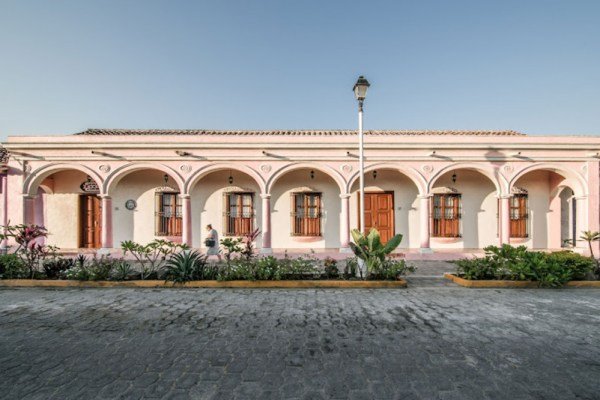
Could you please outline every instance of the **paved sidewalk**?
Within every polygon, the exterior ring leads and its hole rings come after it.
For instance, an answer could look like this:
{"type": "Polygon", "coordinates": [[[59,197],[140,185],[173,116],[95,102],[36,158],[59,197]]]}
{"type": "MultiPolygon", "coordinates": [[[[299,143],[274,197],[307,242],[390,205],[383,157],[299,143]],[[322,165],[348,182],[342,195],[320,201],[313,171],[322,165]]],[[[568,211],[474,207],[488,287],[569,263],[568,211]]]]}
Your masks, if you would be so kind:
{"type": "Polygon", "coordinates": [[[410,289],[378,290],[93,289],[0,289],[0,399],[126,399],[149,398],[174,399],[558,399],[599,399],[600,387],[600,291],[587,289],[553,290],[480,290],[460,288],[438,278],[410,278],[410,289]]]}

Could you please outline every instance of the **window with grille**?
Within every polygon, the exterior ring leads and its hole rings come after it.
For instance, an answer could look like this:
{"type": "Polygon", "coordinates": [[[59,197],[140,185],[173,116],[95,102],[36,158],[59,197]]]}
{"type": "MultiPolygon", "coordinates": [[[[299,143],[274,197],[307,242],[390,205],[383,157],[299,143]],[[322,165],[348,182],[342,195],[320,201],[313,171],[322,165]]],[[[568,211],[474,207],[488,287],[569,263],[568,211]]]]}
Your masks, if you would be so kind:
{"type": "Polygon", "coordinates": [[[155,195],[155,236],[181,236],[182,226],[181,203],[177,192],[157,192],[155,195]]]}
{"type": "Polygon", "coordinates": [[[510,199],[510,237],[519,238],[524,238],[528,237],[527,225],[528,225],[528,194],[514,194],[510,199]]]}
{"type": "Polygon", "coordinates": [[[291,216],[292,236],[321,236],[321,193],[307,192],[300,193],[293,193],[291,197],[291,216]]]}
{"type": "Polygon", "coordinates": [[[253,230],[254,209],[253,202],[254,197],[253,193],[233,192],[223,193],[224,197],[224,236],[235,236],[239,237],[252,232],[253,230]]]}
{"type": "Polygon", "coordinates": [[[435,194],[432,199],[432,217],[433,223],[432,236],[437,237],[460,237],[461,235],[460,229],[461,211],[461,195],[453,193],[451,194],[435,194]]]}

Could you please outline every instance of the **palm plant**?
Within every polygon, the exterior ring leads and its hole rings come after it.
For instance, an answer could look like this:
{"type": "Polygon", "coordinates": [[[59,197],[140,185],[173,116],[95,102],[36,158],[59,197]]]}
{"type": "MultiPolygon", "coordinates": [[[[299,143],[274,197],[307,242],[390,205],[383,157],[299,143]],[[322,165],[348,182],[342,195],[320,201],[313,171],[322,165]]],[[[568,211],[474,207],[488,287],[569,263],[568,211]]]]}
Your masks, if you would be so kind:
{"type": "Polygon", "coordinates": [[[583,231],[579,239],[586,241],[588,245],[591,257],[595,261],[596,265],[596,269],[595,274],[600,276],[600,263],[593,253],[593,249],[592,242],[600,241],[600,232],[596,231],[587,231],[583,231]]]}
{"type": "Polygon", "coordinates": [[[402,235],[398,234],[394,236],[384,245],[381,241],[380,233],[373,227],[367,235],[362,234],[358,229],[352,229],[351,234],[354,242],[349,244],[356,257],[360,259],[366,268],[363,275],[363,268],[360,269],[361,278],[366,277],[373,271],[377,269],[382,265],[386,258],[392,251],[398,247],[402,239],[402,235]]]}

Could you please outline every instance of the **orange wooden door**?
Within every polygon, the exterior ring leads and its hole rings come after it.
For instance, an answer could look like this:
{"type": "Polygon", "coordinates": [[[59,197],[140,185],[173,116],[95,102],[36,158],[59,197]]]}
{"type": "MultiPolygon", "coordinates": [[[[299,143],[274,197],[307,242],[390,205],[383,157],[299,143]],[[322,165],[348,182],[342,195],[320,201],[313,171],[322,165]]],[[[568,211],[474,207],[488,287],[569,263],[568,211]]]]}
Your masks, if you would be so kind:
{"type": "Polygon", "coordinates": [[[101,200],[95,195],[82,195],[80,199],[80,210],[81,232],[81,248],[101,248],[101,200]]]}
{"type": "Polygon", "coordinates": [[[386,193],[365,193],[365,228],[367,233],[372,228],[376,228],[380,233],[382,242],[385,243],[394,235],[394,208],[393,193],[384,192],[386,193]]]}

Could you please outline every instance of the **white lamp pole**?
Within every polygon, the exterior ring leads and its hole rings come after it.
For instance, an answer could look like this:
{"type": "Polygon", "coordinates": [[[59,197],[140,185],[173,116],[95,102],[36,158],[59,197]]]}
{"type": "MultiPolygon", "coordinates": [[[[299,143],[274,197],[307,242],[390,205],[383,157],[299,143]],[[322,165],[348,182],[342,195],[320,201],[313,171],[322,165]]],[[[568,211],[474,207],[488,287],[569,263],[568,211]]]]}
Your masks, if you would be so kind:
{"type": "Polygon", "coordinates": [[[363,76],[359,76],[357,81],[353,88],[355,96],[358,101],[358,125],[359,147],[359,186],[360,184],[359,193],[360,210],[359,221],[359,229],[361,233],[365,233],[365,217],[364,184],[364,149],[363,126],[363,104],[367,90],[370,85],[368,81],[363,76]]]}

